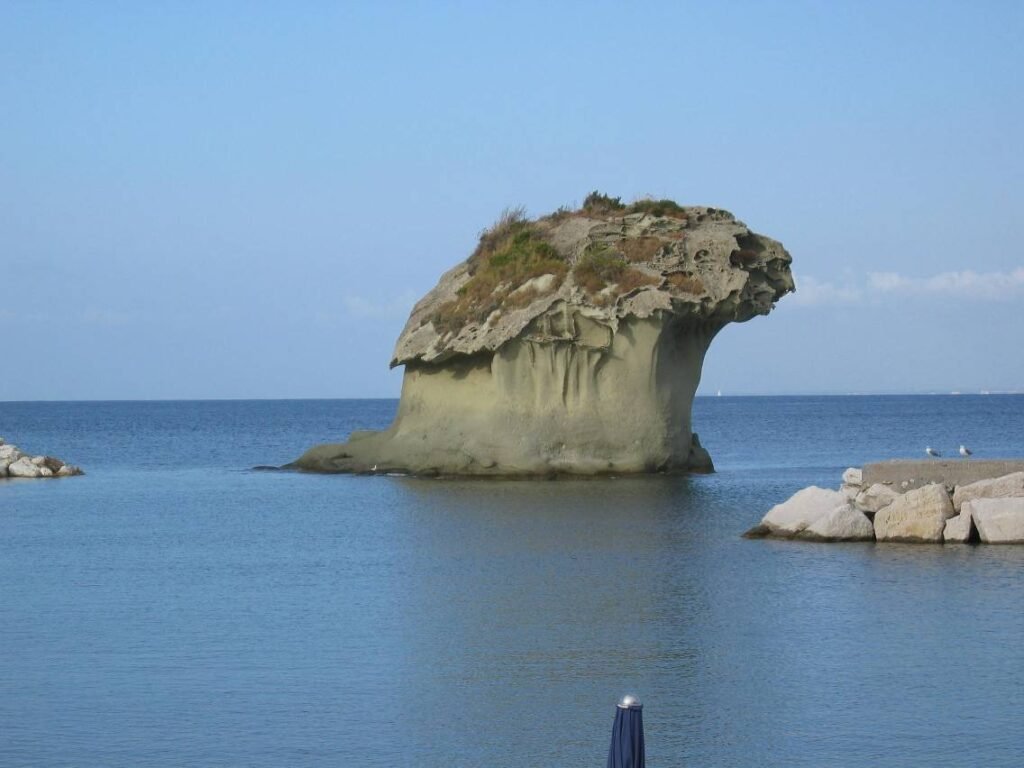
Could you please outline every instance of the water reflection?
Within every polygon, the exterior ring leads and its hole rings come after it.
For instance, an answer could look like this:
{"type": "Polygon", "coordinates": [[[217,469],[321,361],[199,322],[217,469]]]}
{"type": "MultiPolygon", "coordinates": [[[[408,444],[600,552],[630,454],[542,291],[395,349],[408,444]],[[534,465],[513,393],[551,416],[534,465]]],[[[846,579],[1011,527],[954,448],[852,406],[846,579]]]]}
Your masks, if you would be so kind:
{"type": "MultiPolygon", "coordinates": [[[[471,763],[498,749],[516,748],[521,727],[537,743],[550,745],[551,753],[535,754],[538,763],[575,764],[590,750],[599,762],[614,701],[621,691],[634,689],[670,697],[681,681],[696,677],[700,654],[688,628],[708,612],[706,593],[689,579],[668,578],[682,552],[692,545],[694,484],[686,478],[606,479],[591,481],[505,482],[403,481],[404,503],[420,532],[410,568],[420,576],[411,583],[408,663],[416,669],[413,699],[429,713],[455,702],[489,724],[451,758],[471,763]]],[[[451,750],[452,743],[436,744],[432,716],[407,715],[416,725],[417,750],[451,750]]]]}

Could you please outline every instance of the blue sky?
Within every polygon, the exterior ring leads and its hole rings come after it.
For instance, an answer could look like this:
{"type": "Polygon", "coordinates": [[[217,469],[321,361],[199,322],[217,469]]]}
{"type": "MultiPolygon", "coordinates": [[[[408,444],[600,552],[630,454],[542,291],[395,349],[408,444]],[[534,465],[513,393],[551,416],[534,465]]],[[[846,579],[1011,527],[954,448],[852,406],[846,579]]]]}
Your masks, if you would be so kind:
{"type": "Polygon", "coordinates": [[[0,400],[160,398],[397,396],[402,373],[387,369],[392,347],[414,300],[472,249],[479,231],[509,204],[540,214],[598,189],[627,198],[648,194],[728,208],[756,230],[780,239],[792,253],[799,290],[770,316],[725,329],[708,354],[702,390],[730,393],[881,392],[1024,390],[1024,258],[1018,224],[1024,205],[1024,3],[781,3],[62,3],[0,2],[0,325],[4,330],[0,400]]]}

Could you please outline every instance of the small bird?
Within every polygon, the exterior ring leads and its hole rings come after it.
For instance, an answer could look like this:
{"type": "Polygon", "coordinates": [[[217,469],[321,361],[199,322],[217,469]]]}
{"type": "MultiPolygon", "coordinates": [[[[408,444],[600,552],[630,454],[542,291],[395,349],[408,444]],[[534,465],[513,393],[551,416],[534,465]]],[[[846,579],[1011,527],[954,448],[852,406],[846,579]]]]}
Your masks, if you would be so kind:
{"type": "Polygon", "coordinates": [[[972,455],[972,451],[965,446],[961,444],[959,447],[959,453],[961,457],[967,458],[972,455]]]}
{"type": "Polygon", "coordinates": [[[937,451],[929,446],[927,446],[925,451],[928,456],[935,457],[941,457],[941,453],[937,451]]]}

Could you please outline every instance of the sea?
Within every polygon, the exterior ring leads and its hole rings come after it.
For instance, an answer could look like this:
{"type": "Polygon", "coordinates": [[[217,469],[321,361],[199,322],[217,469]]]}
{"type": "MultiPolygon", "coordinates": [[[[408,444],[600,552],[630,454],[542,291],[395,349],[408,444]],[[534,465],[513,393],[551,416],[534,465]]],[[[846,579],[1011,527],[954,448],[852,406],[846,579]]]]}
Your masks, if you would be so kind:
{"type": "Polygon", "coordinates": [[[604,766],[617,699],[630,692],[642,700],[648,766],[1013,766],[1024,764],[1024,547],[972,545],[826,544],[742,539],[769,508],[806,485],[837,487],[844,468],[897,457],[922,457],[927,444],[951,456],[963,442],[980,458],[1024,456],[1024,396],[701,397],[694,404],[694,424],[717,467],[715,474],[562,480],[463,480],[254,471],[253,466],[285,464],[315,443],[341,440],[354,429],[384,428],[396,413],[396,400],[0,403],[0,435],[30,452],[51,454],[84,467],[86,476],[55,480],[0,480],[0,766],[604,766]]]}

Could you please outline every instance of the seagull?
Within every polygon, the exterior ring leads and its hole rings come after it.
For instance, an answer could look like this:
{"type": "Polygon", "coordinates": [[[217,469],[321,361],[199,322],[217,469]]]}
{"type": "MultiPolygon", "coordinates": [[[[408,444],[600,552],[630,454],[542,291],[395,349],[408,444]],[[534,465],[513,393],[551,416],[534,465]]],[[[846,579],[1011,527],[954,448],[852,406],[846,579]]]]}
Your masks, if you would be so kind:
{"type": "Polygon", "coordinates": [[[959,447],[959,453],[962,457],[967,458],[972,455],[972,451],[965,446],[961,444],[959,447]]]}
{"type": "Polygon", "coordinates": [[[927,446],[925,451],[928,456],[935,457],[941,457],[941,453],[940,453],[929,446],[927,446]]]}

